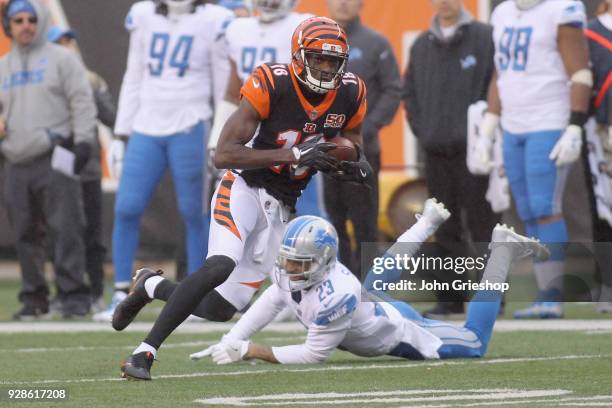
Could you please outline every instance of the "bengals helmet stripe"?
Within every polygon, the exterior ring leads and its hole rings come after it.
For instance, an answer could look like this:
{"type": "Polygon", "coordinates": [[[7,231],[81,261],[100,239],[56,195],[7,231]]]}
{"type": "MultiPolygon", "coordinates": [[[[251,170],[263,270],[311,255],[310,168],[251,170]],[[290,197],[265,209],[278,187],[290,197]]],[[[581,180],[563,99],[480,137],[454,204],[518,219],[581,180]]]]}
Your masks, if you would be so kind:
{"type": "Polygon", "coordinates": [[[316,93],[325,93],[339,87],[348,59],[349,47],[346,33],[334,20],[324,17],[312,17],[302,22],[296,29],[292,38],[292,69],[300,82],[316,93]],[[338,62],[336,70],[330,72],[324,72],[309,64],[306,54],[320,54],[337,58],[338,62]]]}

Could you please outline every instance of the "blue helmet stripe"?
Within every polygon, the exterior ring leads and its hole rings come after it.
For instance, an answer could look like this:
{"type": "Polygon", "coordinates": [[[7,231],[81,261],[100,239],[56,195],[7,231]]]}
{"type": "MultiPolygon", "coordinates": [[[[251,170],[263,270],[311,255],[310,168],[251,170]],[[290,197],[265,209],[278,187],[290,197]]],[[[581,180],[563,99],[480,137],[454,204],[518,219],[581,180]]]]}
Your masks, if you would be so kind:
{"type": "Polygon", "coordinates": [[[285,238],[282,244],[289,247],[293,247],[296,241],[296,239],[302,229],[308,224],[312,221],[313,217],[303,217],[293,224],[285,233],[285,238]]]}

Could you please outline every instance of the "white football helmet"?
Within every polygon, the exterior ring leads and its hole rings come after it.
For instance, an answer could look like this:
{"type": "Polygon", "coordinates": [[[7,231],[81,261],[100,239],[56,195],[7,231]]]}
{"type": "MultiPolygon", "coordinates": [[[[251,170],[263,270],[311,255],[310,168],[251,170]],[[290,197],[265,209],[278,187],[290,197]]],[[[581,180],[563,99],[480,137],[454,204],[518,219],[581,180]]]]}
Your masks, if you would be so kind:
{"type": "Polygon", "coordinates": [[[195,0],[161,0],[167,6],[169,15],[174,15],[187,14],[192,12],[195,0]]]}
{"type": "Polygon", "coordinates": [[[269,23],[283,18],[291,12],[297,4],[297,0],[252,0],[252,8],[259,13],[258,17],[261,22],[265,23],[269,23]]]}
{"type": "Polygon", "coordinates": [[[530,9],[534,7],[545,0],[515,0],[515,2],[518,8],[522,10],[526,10],[530,9]]]}
{"type": "Polygon", "coordinates": [[[338,249],[338,238],[336,230],[328,221],[316,216],[302,216],[294,219],[287,225],[275,267],[275,281],[280,288],[286,291],[296,291],[308,288],[324,280],[336,261],[338,249]]]}

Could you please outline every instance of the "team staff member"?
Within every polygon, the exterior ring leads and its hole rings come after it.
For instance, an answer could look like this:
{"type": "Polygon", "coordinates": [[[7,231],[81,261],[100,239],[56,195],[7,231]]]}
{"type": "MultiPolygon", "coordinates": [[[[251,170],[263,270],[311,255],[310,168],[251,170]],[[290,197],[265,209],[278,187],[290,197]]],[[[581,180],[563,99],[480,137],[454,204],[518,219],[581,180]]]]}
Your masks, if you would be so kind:
{"type": "Polygon", "coordinates": [[[6,161],[5,171],[6,181],[4,193],[10,219],[16,234],[16,247],[22,275],[22,287],[18,298],[24,305],[22,310],[15,314],[14,319],[33,319],[47,314],[49,289],[44,276],[45,249],[40,227],[45,223],[53,244],[55,273],[59,297],[63,299],[63,317],[82,316],[89,312],[89,293],[84,281],[85,253],[82,236],[84,221],[80,186],[77,180],[53,169],[51,163],[52,152],[56,143],[71,146],[75,154],[74,168],[65,171],[79,174],[89,158],[94,137],[96,109],[84,66],[74,53],[47,41],[49,14],[37,0],[12,0],[6,5],[2,14],[4,31],[12,41],[12,50],[0,60],[0,77],[2,81],[0,92],[3,119],[0,128],[0,149],[6,161]]]}
{"type": "MultiPolygon", "coordinates": [[[[498,220],[498,216],[493,213],[485,197],[488,186],[488,177],[471,175],[466,166],[467,112],[469,105],[486,97],[488,85],[493,69],[492,27],[476,21],[464,8],[462,0],[432,0],[436,13],[429,30],[421,34],[411,49],[410,60],[405,76],[404,91],[404,103],[409,123],[425,152],[425,176],[429,194],[444,202],[454,216],[437,231],[436,237],[445,255],[465,256],[464,237],[471,237],[473,242],[486,242],[490,232],[498,220]],[[467,231],[462,226],[462,211],[466,216],[467,231]]],[[[463,293],[446,291],[442,299],[442,293],[437,293],[439,303],[425,315],[434,319],[464,311],[463,293]]]]}
{"type": "Polygon", "coordinates": [[[349,55],[348,70],[363,79],[368,90],[367,96],[368,110],[362,126],[363,147],[365,155],[374,171],[365,186],[356,186],[340,182],[330,177],[324,178],[324,197],[326,210],[330,220],[339,234],[339,258],[353,273],[358,274],[360,270],[359,263],[361,259],[361,245],[357,245],[357,252],[352,254],[350,242],[346,229],[346,221],[350,220],[354,228],[356,241],[360,244],[366,242],[376,242],[378,238],[378,176],[380,169],[380,153],[379,130],[391,122],[399,106],[401,95],[401,81],[397,62],[389,41],[381,34],[363,25],[360,18],[365,0],[327,0],[330,17],[339,23],[346,32],[351,46],[349,55]]]}

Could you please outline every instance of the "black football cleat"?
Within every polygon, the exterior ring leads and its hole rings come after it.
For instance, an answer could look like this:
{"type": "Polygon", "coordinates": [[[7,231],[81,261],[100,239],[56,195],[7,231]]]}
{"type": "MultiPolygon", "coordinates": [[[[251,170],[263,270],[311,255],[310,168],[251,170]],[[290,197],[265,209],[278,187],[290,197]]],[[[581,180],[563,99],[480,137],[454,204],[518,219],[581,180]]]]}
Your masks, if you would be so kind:
{"type": "Polygon", "coordinates": [[[130,355],[126,361],[121,364],[122,378],[125,378],[129,380],[151,380],[150,370],[155,359],[153,354],[150,352],[142,352],[130,355]]]}
{"type": "Polygon", "coordinates": [[[154,300],[148,297],[145,287],[145,281],[152,276],[162,275],[164,271],[160,270],[155,271],[149,268],[142,268],[136,272],[136,274],[133,279],[134,282],[131,290],[127,297],[117,305],[113,314],[112,321],[112,326],[115,330],[120,331],[126,328],[134,319],[143,307],[154,300]]]}

